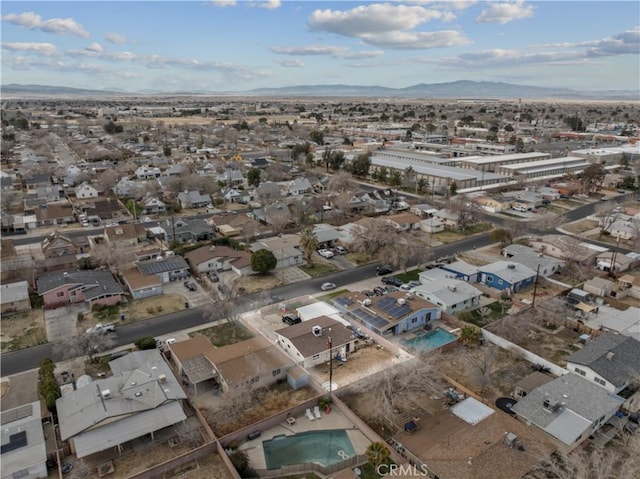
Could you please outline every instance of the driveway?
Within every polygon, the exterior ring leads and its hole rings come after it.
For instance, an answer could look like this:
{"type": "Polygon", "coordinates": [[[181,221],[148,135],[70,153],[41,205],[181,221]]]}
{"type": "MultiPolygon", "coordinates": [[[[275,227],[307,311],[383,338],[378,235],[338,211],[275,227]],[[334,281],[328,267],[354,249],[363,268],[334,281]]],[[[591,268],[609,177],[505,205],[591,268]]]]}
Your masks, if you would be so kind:
{"type": "Polygon", "coordinates": [[[48,342],[62,341],[67,338],[72,337],[78,334],[77,321],[78,312],[89,312],[89,307],[83,303],[81,304],[74,304],[54,309],[44,310],[44,316],[48,342]]]}
{"type": "Polygon", "coordinates": [[[175,281],[163,284],[163,289],[164,293],[176,294],[184,297],[186,302],[188,302],[190,308],[204,306],[211,302],[211,297],[209,292],[192,276],[187,279],[197,285],[197,291],[189,291],[184,285],[184,280],[175,281]]]}

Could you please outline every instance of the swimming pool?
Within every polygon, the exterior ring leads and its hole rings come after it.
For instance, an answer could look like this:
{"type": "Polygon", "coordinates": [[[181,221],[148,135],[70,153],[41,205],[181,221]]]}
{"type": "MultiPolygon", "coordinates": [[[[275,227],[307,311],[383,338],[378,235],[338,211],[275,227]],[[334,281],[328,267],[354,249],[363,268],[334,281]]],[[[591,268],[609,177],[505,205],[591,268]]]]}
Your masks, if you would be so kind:
{"type": "Polygon", "coordinates": [[[289,436],[275,436],[271,440],[263,441],[263,448],[267,469],[276,469],[285,465],[311,463],[317,463],[326,467],[353,457],[355,453],[353,446],[345,430],[322,430],[304,432],[289,436]]]}
{"type": "Polygon", "coordinates": [[[404,339],[401,341],[404,346],[423,352],[431,351],[456,340],[458,338],[454,335],[441,328],[436,328],[435,330],[417,335],[413,338],[409,339],[404,339]]]}

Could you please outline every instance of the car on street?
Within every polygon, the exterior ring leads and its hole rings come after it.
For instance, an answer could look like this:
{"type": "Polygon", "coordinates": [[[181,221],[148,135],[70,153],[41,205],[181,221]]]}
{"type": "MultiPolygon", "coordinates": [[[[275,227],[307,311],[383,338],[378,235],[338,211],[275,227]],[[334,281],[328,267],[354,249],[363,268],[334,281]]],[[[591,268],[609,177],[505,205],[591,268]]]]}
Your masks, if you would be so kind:
{"type": "Polygon", "coordinates": [[[321,289],[322,291],[326,291],[331,290],[336,288],[336,284],[330,282],[326,282],[321,285],[321,289]]]}
{"type": "Polygon", "coordinates": [[[327,249],[321,249],[317,251],[319,255],[323,257],[328,259],[334,257],[335,254],[331,251],[327,249]]]}
{"type": "Polygon", "coordinates": [[[382,265],[384,266],[377,266],[376,271],[377,275],[383,275],[391,273],[393,270],[390,266],[386,265],[382,265]]]}
{"type": "Polygon", "coordinates": [[[195,283],[191,281],[186,281],[183,283],[186,288],[191,291],[196,291],[197,289],[197,287],[195,283]]]}

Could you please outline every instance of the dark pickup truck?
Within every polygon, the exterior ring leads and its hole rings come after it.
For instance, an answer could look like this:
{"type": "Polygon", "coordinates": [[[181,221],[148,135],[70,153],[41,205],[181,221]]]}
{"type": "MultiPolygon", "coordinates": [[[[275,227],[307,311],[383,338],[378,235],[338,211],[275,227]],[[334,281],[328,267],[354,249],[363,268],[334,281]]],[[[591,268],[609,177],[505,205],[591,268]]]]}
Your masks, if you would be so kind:
{"type": "Polygon", "coordinates": [[[300,323],[301,321],[300,317],[297,314],[293,313],[287,313],[283,315],[282,316],[282,322],[283,322],[289,325],[292,325],[300,323]]]}

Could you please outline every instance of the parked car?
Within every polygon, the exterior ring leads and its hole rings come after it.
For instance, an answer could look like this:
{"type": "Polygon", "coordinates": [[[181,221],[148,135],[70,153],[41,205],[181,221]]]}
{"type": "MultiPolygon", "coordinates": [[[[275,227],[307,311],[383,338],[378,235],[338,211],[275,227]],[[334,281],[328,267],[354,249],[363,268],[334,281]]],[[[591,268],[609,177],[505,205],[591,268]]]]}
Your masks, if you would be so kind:
{"type": "Polygon", "coordinates": [[[114,323],[98,323],[93,327],[86,330],[86,333],[100,333],[115,332],[116,327],[114,323]]]}
{"type": "Polygon", "coordinates": [[[373,288],[373,290],[374,294],[380,296],[387,294],[388,294],[388,292],[385,288],[378,286],[377,286],[373,288]]]}
{"type": "Polygon", "coordinates": [[[413,288],[420,286],[422,284],[421,282],[416,280],[411,280],[413,281],[409,281],[407,284],[413,288]]]}
{"type": "Polygon", "coordinates": [[[211,282],[215,283],[219,281],[219,278],[216,272],[212,271],[211,270],[208,274],[208,276],[211,281],[211,282]]]}
{"type": "Polygon", "coordinates": [[[348,253],[348,250],[345,248],[341,246],[336,246],[335,249],[338,254],[344,254],[348,253]]]}
{"type": "Polygon", "coordinates": [[[287,313],[283,315],[282,316],[282,322],[287,323],[285,324],[292,325],[297,324],[301,322],[301,319],[297,314],[293,313],[287,313]]]}
{"type": "Polygon", "coordinates": [[[365,296],[370,297],[372,297],[376,295],[374,291],[370,290],[363,290],[362,292],[365,296]]]}
{"type": "Polygon", "coordinates": [[[390,266],[386,265],[382,265],[384,266],[378,266],[376,269],[377,276],[378,275],[383,275],[391,273],[393,270],[390,266]]]}
{"type": "Polygon", "coordinates": [[[196,291],[197,289],[197,287],[195,283],[191,281],[186,281],[183,283],[186,288],[191,291],[196,291]]]}
{"type": "Polygon", "coordinates": [[[334,257],[335,254],[331,251],[327,249],[321,249],[317,251],[319,255],[323,257],[328,259],[334,257]]]}
{"type": "Polygon", "coordinates": [[[321,285],[321,290],[324,291],[331,290],[336,288],[336,284],[330,282],[326,282],[321,285]]]}
{"type": "Polygon", "coordinates": [[[390,277],[385,277],[381,279],[382,283],[398,287],[400,287],[403,283],[401,280],[394,276],[388,276],[390,277]]]}

